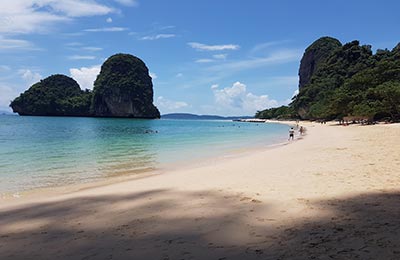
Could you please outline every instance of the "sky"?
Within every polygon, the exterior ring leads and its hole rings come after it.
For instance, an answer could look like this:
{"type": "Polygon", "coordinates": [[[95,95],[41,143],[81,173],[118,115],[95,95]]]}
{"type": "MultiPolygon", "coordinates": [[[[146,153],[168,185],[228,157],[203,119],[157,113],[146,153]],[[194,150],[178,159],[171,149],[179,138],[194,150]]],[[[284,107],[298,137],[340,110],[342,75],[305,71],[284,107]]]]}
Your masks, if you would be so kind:
{"type": "Polygon", "coordinates": [[[298,68],[305,48],[322,36],[332,36],[344,43],[357,39],[363,44],[372,45],[373,49],[392,49],[400,40],[400,14],[400,1],[344,0],[329,1],[311,0],[298,1],[294,0],[190,0],[6,0],[1,0],[0,6],[0,110],[10,111],[9,103],[34,83],[53,74],[64,74],[75,79],[83,89],[91,89],[102,64],[110,56],[117,53],[127,53],[137,56],[145,62],[153,79],[154,102],[162,114],[177,112],[226,115],[253,115],[258,110],[288,104],[298,89],[298,68]]]}

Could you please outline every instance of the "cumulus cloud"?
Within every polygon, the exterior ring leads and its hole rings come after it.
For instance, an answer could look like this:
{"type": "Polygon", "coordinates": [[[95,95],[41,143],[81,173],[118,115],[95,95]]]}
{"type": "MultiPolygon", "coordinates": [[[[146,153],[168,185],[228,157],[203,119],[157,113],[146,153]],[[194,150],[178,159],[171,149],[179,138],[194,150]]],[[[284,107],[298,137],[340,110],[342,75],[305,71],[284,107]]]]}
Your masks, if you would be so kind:
{"type": "Polygon", "coordinates": [[[283,105],[287,105],[291,103],[293,98],[299,94],[299,90],[297,88],[293,93],[291,97],[291,98],[286,99],[286,100],[281,103],[283,105]]]}
{"type": "Polygon", "coordinates": [[[95,0],[65,0],[61,1],[53,0],[14,0],[12,1],[0,1],[0,33],[19,34],[29,33],[46,32],[57,23],[70,21],[77,17],[93,16],[100,15],[104,15],[118,11],[114,8],[101,3],[95,0]]]}
{"type": "Polygon", "coordinates": [[[200,43],[194,42],[189,42],[188,45],[194,49],[202,51],[214,51],[233,50],[238,50],[240,47],[241,46],[233,44],[219,45],[208,45],[200,43]]]}
{"type": "Polygon", "coordinates": [[[277,101],[269,98],[268,95],[261,95],[259,96],[247,91],[247,86],[244,84],[239,82],[235,82],[232,86],[221,89],[216,84],[211,86],[211,90],[213,91],[215,101],[215,105],[219,111],[225,114],[245,115],[251,115],[260,110],[278,105],[277,101]]]}
{"type": "Polygon", "coordinates": [[[159,96],[155,102],[158,108],[166,112],[175,112],[180,109],[189,107],[189,104],[185,102],[181,101],[175,101],[162,97],[164,96],[159,96]]]}
{"type": "Polygon", "coordinates": [[[149,72],[150,77],[154,80],[158,78],[159,77],[155,74],[157,73],[151,72],[149,72]]]}
{"type": "Polygon", "coordinates": [[[173,38],[177,36],[174,34],[156,34],[158,35],[145,36],[139,39],[142,40],[155,40],[162,39],[173,38]]]}
{"type": "Polygon", "coordinates": [[[111,17],[108,17],[106,20],[107,23],[112,23],[113,21],[111,17]]]}
{"type": "Polygon", "coordinates": [[[3,110],[9,110],[9,105],[10,103],[18,94],[15,89],[15,88],[8,86],[5,84],[1,82],[0,83],[0,94],[1,92],[0,99],[0,108],[3,110]]]}
{"type": "MultiPolygon", "coordinates": [[[[0,81],[0,110],[10,110],[9,106],[10,102],[22,92],[29,88],[32,84],[39,82],[43,78],[41,74],[30,69],[20,69],[13,74],[7,77],[0,78],[0,79],[5,81],[0,81]],[[15,83],[8,82],[6,81],[10,79],[14,79],[12,80],[19,82],[15,83]]],[[[12,70],[10,67],[5,65],[0,65],[0,73],[8,73],[12,70]]]]}
{"type": "Polygon", "coordinates": [[[42,79],[42,75],[36,72],[32,72],[31,70],[27,69],[22,69],[18,71],[18,73],[21,77],[27,84],[29,86],[30,86],[35,83],[41,80],[42,79]]]}
{"type": "Polygon", "coordinates": [[[97,65],[90,67],[73,68],[69,69],[71,77],[75,79],[78,83],[82,89],[93,89],[93,85],[95,80],[101,69],[101,65],[97,65]]]}

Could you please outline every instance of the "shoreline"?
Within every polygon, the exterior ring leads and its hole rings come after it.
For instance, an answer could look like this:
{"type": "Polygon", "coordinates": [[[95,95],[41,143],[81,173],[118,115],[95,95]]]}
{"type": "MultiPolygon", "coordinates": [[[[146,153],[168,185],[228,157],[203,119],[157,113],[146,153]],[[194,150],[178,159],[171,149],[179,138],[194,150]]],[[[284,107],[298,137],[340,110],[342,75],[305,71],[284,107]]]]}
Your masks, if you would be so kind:
{"type": "Polygon", "coordinates": [[[397,138],[400,125],[349,126],[345,127],[300,122],[308,129],[307,138],[285,145],[225,160],[216,160],[200,166],[167,171],[160,174],[83,190],[58,196],[5,203],[0,204],[0,229],[4,246],[0,248],[0,257],[12,255],[22,258],[33,255],[42,258],[56,257],[60,259],[88,258],[103,259],[111,254],[117,258],[154,259],[203,259],[207,258],[248,259],[305,259],[313,255],[318,259],[328,255],[338,259],[395,259],[400,245],[400,220],[398,216],[398,200],[400,196],[400,179],[398,175],[400,143],[397,138]]]}
{"type": "MultiPolygon", "coordinates": [[[[26,190],[19,192],[5,192],[0,194],[0,202],[6,203],[21,202],[39,199],[51,196],[59,196],[66,195],[85,190],[103,187],[111,185],[159,175],[167,172],[180,171],[196,168],[200,168],[212,163],[225,162],[248,156],[260,152],[271,149],[275,149],[289,144],[293,142],[285,141],[266,145],[266,146],[253,144],[250,146],[237,147],[237,148],[228,150],[216,156],[204,156],[197,158],[193,158],[188,161],[180,161],[172,163],[161,163],[155,168],[133,173],[102,178],[87,182],[48,187],[37,188],[26,190]]],[[[278,122],[289,126],[292,125],[290,121],[280,121],[278,122]]],[[[294,141],[297,141],[303,138],[296,137],[294,141]]],[[[278,123],[276,122],[272,121],[267,123],[278,123]]]]}
{"type": "MultiPolygon", "coordinates": [[[[133,173],[117,175],[110,177],[104,177],[92,180],[87,182],[35,188],[16,192],[6,192],[0,193],[0,202],[7,203],[27,200],[38,199],[45,197],[65,195],[94,188],[104,187],[110,185],[134,180],[158,175],[166,172],[187,170],[193,168],[199,168],[209,164],[224,161],[233,160],[237,158],[248,156],[255,153],[263,151],[267,149],[273,149],[290,144],[292,142],[286,141],[267,144],[266,146],[258,144],[249,144],[246,146],[238,147],[223,151],[216,155],[206,155],[196,158],[192,158],[187,161],[180,161],[164,163],[159,163],[154,169],[147,169],[133,173]]],[[[293,125],[290,121],[276,121],[271,120],[264,123],[278,123],[288,125],[288,126],[293,125]]],[[[296,137],[294,141],[296,141],[300,138],[296,137]]]]}

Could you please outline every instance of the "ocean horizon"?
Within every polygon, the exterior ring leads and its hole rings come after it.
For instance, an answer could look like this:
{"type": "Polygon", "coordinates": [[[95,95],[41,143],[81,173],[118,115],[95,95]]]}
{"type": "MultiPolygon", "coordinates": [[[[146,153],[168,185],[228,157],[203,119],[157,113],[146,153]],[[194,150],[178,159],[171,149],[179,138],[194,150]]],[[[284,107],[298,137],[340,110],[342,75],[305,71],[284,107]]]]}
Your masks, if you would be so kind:
{"type": "Polygon", "coordinates": [[[245,123],[226,120],[186,120],[164,119],[154,120],[110,118],[60,117],[5,116],[0,116],[0,194],[17,193],[36,189],[92,182],[118,176],[127,176],[138,173],[159,169],[168,164],[183,163],[204,158],[225,155],[242,148],[256,148],[284,142],[287,136],[287,126],[282,124],[264,123],[245,123]]]}

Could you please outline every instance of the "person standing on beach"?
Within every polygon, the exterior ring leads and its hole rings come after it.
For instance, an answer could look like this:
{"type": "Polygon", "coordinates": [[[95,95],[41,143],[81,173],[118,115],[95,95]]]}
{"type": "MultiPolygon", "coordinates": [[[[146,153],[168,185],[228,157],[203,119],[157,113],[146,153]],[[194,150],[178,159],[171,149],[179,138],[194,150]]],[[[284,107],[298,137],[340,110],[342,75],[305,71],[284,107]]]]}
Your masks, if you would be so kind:
{"type": "Polygon", "coordinates": [[[294,140],[294,133],[295,131],[293,127],[291,127],[289,131],[289,137],[288,141],[289,141],[291,140],[289,139],[294,140]]]}
{"type": "Polygon", "coordinates": [[[303,126],[300,126],[299,132],[301,136],[302,134],[303,136],[304,130],[305,130],[303,126]]]}

